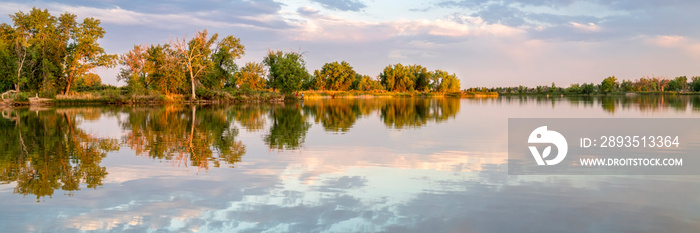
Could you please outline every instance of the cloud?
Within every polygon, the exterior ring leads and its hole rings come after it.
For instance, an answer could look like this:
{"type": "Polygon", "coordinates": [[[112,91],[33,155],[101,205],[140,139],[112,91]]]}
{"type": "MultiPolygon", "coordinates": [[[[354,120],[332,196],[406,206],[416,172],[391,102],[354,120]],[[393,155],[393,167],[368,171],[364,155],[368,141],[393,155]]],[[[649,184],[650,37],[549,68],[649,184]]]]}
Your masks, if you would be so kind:
{"type": "MultiPolygon", "coordinates": [[[[162,29],[163,28],[176,29],[190,26],[224,28],[232,27],[266,29],[281,29],[289,26],[279,17],[269,17],[277,13],[280,7],[268,1],[259,2],[235,1],[229,4],[214,6],[210,1],[194,6],[159,3],[150,1],[137,4],[128,1],[117,4],[95,6],[85,5],[75,5],[60,3],[46,3],[40,8],[48,8],[55,16],[64,12],[76,14],[79,18],[92,17],[99,19],[104,23],[119,25],[130,25],[162,29]]],[[[21,10],[28,11],[33,5],[25,3],[7,3],[0,7],[0,11],[9,14],[21,10]]]]}
{"type": "Polygon", "coordinates": [[[362,2],[358,0],[312,0],[312,1],[320,4],[326,8],[331,10],[348,11],[359,11],[367,7],[367,5],[362,2]]]}
{"type": "Polygon", "coordinates": [[[400,20],[381,22],[371,22],[347,19],[335,16],[321,14],[315,9],[303,6],[296,11],[303,19],[296,22],[298,27],[288,33],[293,40],[308,41],[318,41],[353,42],[385,40],[400,37],[419,36],[458,37],[487,36],[506,37],[520,34],[522,30],[509,26],[496,23],[489,23],[478,17],[453,15],[445,19],[428,20],[424,19],[418,20],[400,20]]]}
{"type": "Polygon", "coordinates": [[[522,25],[526,23],[524,16],[523,18],[524,13],[516,8],[500,4],[492,4],[494,5],[489,5],[484,9],[476,13],[472,14],[473,17],[478,17],[483,18],[485,22],[495,24],[502,24],[517,27],[522,25]]]}
{"type": "Polygon", "coordinates": [[[319,12],[319,10],[317,9],[305,6],[305,7],[298,8],[297,13],[303,16],[309,17],[316,16],[319,12]]]}
{"type": "Polygon", "coordinates": [[[454,8],[461,8],[465,10],[465,14],[481,18],[488,23],[522,28],[532,33],[534,38],[543,39],[582,41],[616,39],[663,34],[674,34],[700,36],[700,31],[687,29],[694,27],[693,22],[700,20],[700,16],[691,10],[700,7],[700,2],[692,1],[634,1],[630,0],[612,1],[583,1],[571,0],[563,1],[541,0],[534,1],[514,0],[469,0],[467,1],[442,1],[434,4],[434,7],[445,9],[454,8]]]}
{"type": "Polygon", "coordinates": [[[659,47],[671,49],[677,49],[687,53],[697,58],[700,57],[700,43],[696,40],[690,39],[686,37],[677,35],[658,35],[660,36],[655,36],[647,39],[648,43],[652,44],[659,47]]]}
{"type": "Polygon", "coordinates": [[[580,31],[587,32],[597,32],[601,30],[601,28],[600,26],[593,23],[589,23],[585,24],[574,22],[569,23],[576,29],[580,31]]]}

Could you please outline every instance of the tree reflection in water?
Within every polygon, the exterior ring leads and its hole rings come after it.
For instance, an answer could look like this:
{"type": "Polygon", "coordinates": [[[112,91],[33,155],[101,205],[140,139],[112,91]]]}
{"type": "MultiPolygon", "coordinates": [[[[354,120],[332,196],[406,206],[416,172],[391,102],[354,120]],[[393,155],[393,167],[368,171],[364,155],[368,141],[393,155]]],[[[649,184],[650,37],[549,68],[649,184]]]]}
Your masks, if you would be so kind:
{"type": "Polygon", "coordinates": [[[432,99],[416,98],[374,98],[370,99],[332,99],[309,101],[305,104],[305,111],[313,115],[315,123],[320,123],[326,131],[335,132],[346,132],[350,130],[358,118],[372,114],[374,112],[379,111],[381,119],[387,127],[399,129],[420,127],[426,124],[430,121],[437,122],[441,122],[455,117],[459,111],[460,103],[460,99],[456,98],[436,98],[432,99]]]}
{"type": "Polygon", "coordinates": [[[557,98],[518,96],[506,96],[494,99],[464,99],[441,98],[429,99],[409,98],[329,99],[312,99],[297,103],[273,104],[256,103],[221,106],[175,105],[143,107],[82,108],[56,108],[36,110],[22,109],[2,109],[0,120],[0,176],[0,183],[5,184],[16,183],[14,193],[25,195],[35,195],[37,199],[52,195],[57,190],[65,190],[71,195],[82,187],[95,188],[102,185],[109,169],[100,164],[109,152],[118,150],[122,145],[128,147],[137,155],[170,161],[175,166],[193,166],[203,170],[224,165],[232,166],[241,161],[247,147],[238,138],[238,124],[251,133],[262,132],[262,139],[269,149],[286,150],[295,150],[304,146],[307,134],[313,122],[321,126],[326,132],[343,133],[351,131],[359,118],[377,116],[387,128],[401,129],[422,127],[432,122],[440,123],[457,116],[462,101],[500,101],[554,105],[561,104],[589,108],[600,105],[604,111],[612,114],[632,108],[643,112],[664,111],[669,108],[679,111],[693,110],[700,111],[700,97],[681,95],[639,95],[635,96],[590,96],[557,98]],[[97,137],[80,128],[81,120],[98,120],[106,116],[116,117],[119,121],[122,135],[121,140],[97,137]]]}
{"type": "Polygon", "coordinates": [[[94,115],[97,109],[57,109],[46,111],[30,111],[26,109],[8,110],[2,110],[3,116],[0,120],[0,147],[4,150],[0,157],[0,181],[5,184],[12,182],[16,182],[14,193],[25,195],[35,195],[38,201],[45,196],[52,196],[56,189],[68,191],[68,195],[72,195],[74,191],[80,190],[80,184],[84,183],[89,188],[95,188],[102,185],[104,177],[108,174],[106,168],[100,165],[102,159],[106,157],[107,152],[118,150],[117,140],[96,138],[77,127],[76,115],[81,114],[89,116],[94,115]]]}
{"type": "Polygon", "coordinates": [[[228,108],[223,107],[171,105],[157,108],[127,108],[128,117],[121,122],[122,129],[128,132],[121,140],[138,155],[147,155],[153,158],[169,160],[178,166],[194,166],[208,170],[210,166],[219,167],[223,161],[231,165],[241,161],[241,157],[246,153],[245,146],[242,142],[235,140],[239,130],[231,126],[234,118],[227,116],[228,108]]]}
{"type": "Polygon", "coordinates": [[[269,111],[269,116],[271,123],[269,131],[263,138],[266,145],[268,145],[270,149],[287,150],[294,150],[300,148],[303,144],[305,140],[306,134],[311,125],[306,119],[306,115],[302,114],[299,104],[287,104],[280,106],[273,106],[269,111]]]}

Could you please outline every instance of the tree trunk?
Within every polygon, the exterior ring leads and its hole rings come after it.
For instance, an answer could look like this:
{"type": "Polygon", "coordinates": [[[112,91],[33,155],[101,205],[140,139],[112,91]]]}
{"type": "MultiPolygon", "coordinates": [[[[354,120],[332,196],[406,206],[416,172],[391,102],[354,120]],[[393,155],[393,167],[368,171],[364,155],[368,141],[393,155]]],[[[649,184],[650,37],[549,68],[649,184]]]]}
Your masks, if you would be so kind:
{"type": "Polygon", "coordinates": [[[193,75],[192,68],[190,68],[191,85],[192,91],[192,100],[195,100],[196,99],[195,90],[194,76],[193,75]]]}
{"type": "Polygon", "coordinates": [[[67,95],[69,93],[71,85],[71,82],[69,78],[67,81],[67,85],[65,91],[64,90],[64,95],[67,95]]]}

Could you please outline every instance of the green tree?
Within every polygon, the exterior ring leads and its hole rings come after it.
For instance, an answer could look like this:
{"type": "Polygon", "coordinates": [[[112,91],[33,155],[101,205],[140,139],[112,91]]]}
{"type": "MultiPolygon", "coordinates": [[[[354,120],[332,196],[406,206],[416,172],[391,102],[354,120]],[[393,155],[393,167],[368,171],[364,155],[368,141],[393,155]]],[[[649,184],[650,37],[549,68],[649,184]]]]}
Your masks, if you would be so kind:
{"type": "Polygon", "coordinates": [[[431,75],[427,70],[426,68],[421,66],[422,65],[412,65],[408,67],[411,71],[410,75],[413,83],[413,89],[417,91],[429,91],[430,85],[431,75]]]}
{"type": "Polygon", "coordinates": [[[235,74],[239,70],[235,60],[240,58],[244,55],[245,47],[240,43],[240,39],[230,35],[217,42],[212,54],[211,59],[213,65],[210,70],[202,81],[202,83],[205,87],[212,88],[232,87],[236,85],[235,74]]]}
{"type": "Polygon", "coordinates": [[[247,62],[240,70],[240,71],[236,73],[236,84],[241,88],[248,88],[257,90],[265,88],[266,83],[265,76],[265,71],[262,63],[252,62],[247,62]]]}
{"type": "Polygon", "coordinates": [[[621,84],[620,85],[620,89],[624,92],[630,92],[634,91],[634,85],[632,81],[628,80],[623,80],[621,84]]]}
{"type": "Polygon", "coordinates": [[[409,67],[405,66],[400,63],[395,64],[387,66],[384,70],[380,75],[380,81],[387,91],[407,91],[413,88],[413,81],[409,73],[409,67]]]}
{"type": "Polygon", "coordinates": [[[12,80],[16,91],[20,91],[20,87],[27,82],[27,77],[23,74],[23,70],[26,70],[26,63],[32,62],[29,56],[29,48],[32,37],[30,25],[31,19],[29,14],[26,14],[20,11],[10,16],[15,26],[16,27],[4,32],[8,35],[12,44],[12,48],[15,65],[15,74],[12,80]]]}
{"type": "Polygon", "coordinates": [[[356,89],[356,90],[363,91],[371,91],[382,90],[383,88],[379,80],[376,80],[367,75],[361,75],[357,84],[356,89]]]}
{"type": "Polygon", "coordinates": [[[14,83],[11,77],[13,77],[14,63],[11,53],[11,44],[7,41],[3,35],[4,29],[3,31],[4,26],[10,27],[6,24],[2,24],[4,25],[0,25],[0,93],[13,88],[14,83]]]}
{"type": "Polygon", "coordinates": [[[601,82],[601,87],[600,91],[605,94],[616,91],[616,90],[619,86],[619,84],[615,76],[610,76],[606,78],[601,82]]]}
{"type": "Polygon", "coordinates": [[[268,78],[268,85],[274,89],[272,90],[278,89],[284,93],[289,93],[300,90],[303,82],[309,78],[309,75],[305,67],[305,61],[304,61],[301,53],[293,52],[285,53],[281,51],[269,51],[268,55],[264,58],[263,63],[268,66],[269,73],[268,78]]]}
{"type": "MultiPolygon", "coordinates": [[[[100,20],[92,18],[85,18],[82,24],[76,26],[68,46],[65,64],[65,68],[66,72],[65,77],[66,85],[64,94],[67,94],[76,78],[90,72],[93,68],[100,67],[114,67],[117,56],[106,54],[103,48],[99,44],[97,40],[104,37],[105,31],[100,25],[100,20]]],[[[75,14],[70,17],[75,18],[75,14]]]]}
{"type": "Polygon", "coordinates": [[[431,73],[431,79],[432,81],[430,86],[432,91],[437,92],[443,93],[448,92],[455,92],[460,90],[460,82],[458,78],[457,78],[455,74],[449,74],[448,72],[440,70],[436,70],[431,73]]]}
{"type": "Polygon", "coordinates": [[[580,93],[580,86],[577,82],[576,84],[571,84],[568,88],[567,87],[565,91],[568,93],[573,93],[577,94],[580,93]]]}
{"type": "Polygon", "coordinates": [[[24,88],[28,90],[39,90],[43,93],[54,95],[59,88],[68,93],[78,79],[85,78],[93,68],[101,66],[112,67],[117,56],[106,54],[97,41],[104,36],[105,32],[100,25],[100,21],[93,18],[86,18],[80,25],[76,20],[76,15],[68,13],[61,14],[58,18],[51,15],[46,9],[42,10],[34,8],[27,13],[20,11],[11,15],[12,25],[0,24],[0,36],[3,40],[4,50],[8,56],[3,59],[3,69],[12,70],[13,76],[3,75],[4,83],[10,82],[14,85],[15,89],[24,88]]]}
{"type": "Polygon", "coordinates": [[[686,76],[679,76],[681,77],[677,77],[672,80],[669,81],[666,90],[669,91],[683,91],[687,89],[688,84],[686,76]]]}
{"type": "Polygon", "coordinates": [[[356,73],[350,65],[345,60],[340,63],[336,61],[336,62],[324,64],[321,70],[315,70],[314,72],[315,80],[314,87],[319,90],[333,90],[344,91],[349,90],[356,75],[356,73]]]}
{"type": "Polygon", "coordinates": [[[31,90],[44,89],[55,89],[56,77],[62,76],[59,69],[65,49],[64,42],[58,35],[58,19],[50,14],[46,9],[42,10],[33,8],[26,17],[26,26],[31,34],[29,42],[30,62],[27,64],[26,87],[31,90]]]}
{"type": "Polygon", "coordinates": [[[182,72],[185,70],[180,61],[179,53],[168,44],[160,45],[161,44],[155,46],[151,45],[146,51],[145,67],[144,67],[146,75],[143,82],[145,86],[149,89],[157,90],[166,95],[173,93],[183,93],[187,88],[187,84],[185,72],[182,72]]]}
{"type": "Polygon", "coordinates": [[[699,92],[700,90],[700,76],[695,76],[691,78],[690,88],[695,92],[699,92]]]}
{"type": "Polygon", "coordinates": [[[592,83],[584,83],[579,90],[580,95],[581,94],[584,94],[589,95],[595,92],[595,85],[592,83]]]}

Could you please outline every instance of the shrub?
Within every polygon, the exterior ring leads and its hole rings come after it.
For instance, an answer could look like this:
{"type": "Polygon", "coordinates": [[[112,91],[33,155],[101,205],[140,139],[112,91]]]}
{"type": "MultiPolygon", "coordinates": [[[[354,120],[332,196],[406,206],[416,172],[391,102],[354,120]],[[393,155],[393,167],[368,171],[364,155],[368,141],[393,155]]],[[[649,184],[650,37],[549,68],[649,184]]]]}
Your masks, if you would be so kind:
{"type": "Polygon", "coordinates": [[[19,94],[15,95],[14,101],[17,102],[29,102],[29,99],[27,95],[25,94],[27,93],[17,93],[19,94]]]}

